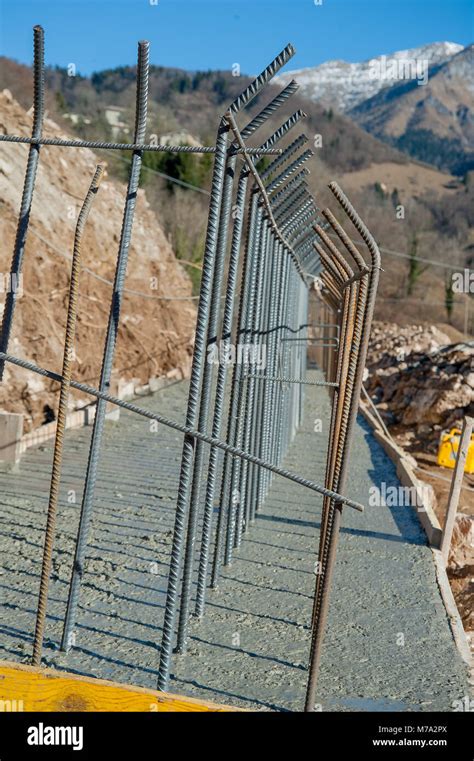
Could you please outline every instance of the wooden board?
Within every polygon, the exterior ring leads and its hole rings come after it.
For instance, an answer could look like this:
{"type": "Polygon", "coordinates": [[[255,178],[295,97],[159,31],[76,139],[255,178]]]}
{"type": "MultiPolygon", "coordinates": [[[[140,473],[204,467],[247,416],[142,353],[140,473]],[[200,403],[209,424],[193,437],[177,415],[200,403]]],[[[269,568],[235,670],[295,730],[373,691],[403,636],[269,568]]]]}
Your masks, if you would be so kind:
{"type": "Polygon", "coordinates": [[[167,693],[112,682],[93,678],[74,675],[48,668],[40,668],[4,661],[0,665],[0,711],[82,712],[217,712],[239,710],[226,706],[167,693]]]}

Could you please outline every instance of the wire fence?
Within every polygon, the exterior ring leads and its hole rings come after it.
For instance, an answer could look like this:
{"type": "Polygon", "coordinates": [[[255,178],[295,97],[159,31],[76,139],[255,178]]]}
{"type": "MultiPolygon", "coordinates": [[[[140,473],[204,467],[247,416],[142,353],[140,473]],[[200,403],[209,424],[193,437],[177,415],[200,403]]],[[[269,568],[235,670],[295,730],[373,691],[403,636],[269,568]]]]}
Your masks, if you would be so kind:
{"type": "Polygon", "coordinates": [[[223,566],[228,566],[252,527],[276,474],[324,497],[313,612],[306,711],[313,711],[341,516],[344,506],[360,511],[364,507],[345,494],[348,463],[379,276],[380,255],[370,232],[336,182],[329,186],[345,223],[352,223],[371,256],[364,258],[331,211],[318,207],[305,182],[312,153],[303,133],[285,145],[285,140],[306,116],[299,109],[269,136],[259,138],[269,120],[298,90],[292,81],[242,128],[246,107],[263,92],[273,77],[295,53],[289,44],[228,107],[219,122],[213,152],[214,162],[185,423],[181,424],[109,393],[126,279],[128,254],[144,151],[183,151],[186,147],[146,144],[149,61],[149,43],[138,44],[136,114],[133,144],[97,143],[41,137],[44,112],[44,34],[41,27],[34,27],[34,119],[31,139],[2,134],[1,141],[30,144],[10,275],[21,276],[41,145],[95,148],[132,151],[99,385],[95,388],[73,378],[73,358],[82,237],[90,208],[99,189],[102,166],[97,167],[78,219],[72,257],[62,374],[8,353],[16,303],[16,292],[7,293],[0,342],[0,374],[6,362],[61,383],[32,661],[41,665],[64,447],[65,417],[71,388],[95,397],[97,404],[90,444],[61,644],[65,653],[72,648],[88,548],[107,403],[116,405],[184,434],[164,616],[162,621],[158,689],[168,690],[173,652],[186,653],[190,616],[204,616],[208,589],[217,585],[223,566]],[[302,421],[305,386],[312,382],[327,388],[332,401],[325,481],[321,485],[284,468],[284,457],[302,421]],[[311,381],[306,378],[307,351],[312,344],[327,380],[311,381]],[[309,296],[318,300],[321,322],[308,324],[309,296]],[[256,167],[263,154],[275,157],[262,173],[256,167]],[[316,276],[322,285],[317,293],[313,288],[316,276]],[[251,137],[258,141],[256,147],[246,144],[251,137]],[[233,352],[237,361],[226,361],[233,352]]]}

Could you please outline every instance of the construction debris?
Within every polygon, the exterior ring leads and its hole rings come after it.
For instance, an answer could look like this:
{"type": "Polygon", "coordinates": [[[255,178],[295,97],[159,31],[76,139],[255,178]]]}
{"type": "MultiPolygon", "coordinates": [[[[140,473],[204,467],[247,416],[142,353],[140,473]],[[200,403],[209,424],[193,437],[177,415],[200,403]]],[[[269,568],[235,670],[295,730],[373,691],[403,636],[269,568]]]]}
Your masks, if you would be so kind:
{"type": "Polygon", "coordinates": [[[421,447],[434,454],[437,450],[441,431],[459,423],[466,414],[471,415],[474,409],[474,343],[450,343],[449,338],[434,326],[402,326],[378,322],[374,324],[368,356],[368,376],[366,387],[386,424],[392,428],[392,433],[402,437],[404,446],[413,451],[421,447]]]}

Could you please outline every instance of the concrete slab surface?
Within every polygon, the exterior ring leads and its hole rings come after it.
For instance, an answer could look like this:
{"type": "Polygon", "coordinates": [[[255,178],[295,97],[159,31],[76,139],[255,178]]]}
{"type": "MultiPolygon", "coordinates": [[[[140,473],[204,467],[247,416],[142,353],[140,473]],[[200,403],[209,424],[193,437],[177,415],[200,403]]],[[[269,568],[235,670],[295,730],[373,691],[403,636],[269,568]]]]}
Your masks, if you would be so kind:
{"type": "MultiPolygon", "coordinates": [[[[122,410],[119,423],[107,422],[98,481],[89,550],[73,650],[66,655],[58,651],[64,613],[91,429],[72,430],[66,434],[65,456],[43,662],[73,672],[154,688],[156,684],[163,611],[183,436],[163,427],[150,431],[150,421],[122,410]]],[[[367,507],[364,515],[345,508],[318,692],[318,707],[331,711],[449,711],[468,691],[466,668],[456,648],[438,588],[432,554],[412,507],[367,507]]],[[[209,591],[205,619],[191,622],[188,654],[174,657],[171,691],[255,710],[302,710],[307,676],[311,610],[322,499],[317,494],[276,476],[269,496],[230,567],[223,570],[220,588],[209,591]]],[[[19,472],[0,473],[0,597],[1,603],[0,658],[26,662],[31,654],[53,446],[53,440],[24,454],[19,472]]],[[[284,466],[316,481],[323,482],[330,403],[323,388],[307,386],[303,428],[297,433],[284,466]],[[323,419],[323,433],[314,432],[314,419],[323,419]]],[[[362,419],[356,429],[347,494],[367,505],[371,485],[399,485],[393,466],[362,419]]],[[[183,422],[188,384],[180,382],[139,401],[143,405],[183,422]]]]}

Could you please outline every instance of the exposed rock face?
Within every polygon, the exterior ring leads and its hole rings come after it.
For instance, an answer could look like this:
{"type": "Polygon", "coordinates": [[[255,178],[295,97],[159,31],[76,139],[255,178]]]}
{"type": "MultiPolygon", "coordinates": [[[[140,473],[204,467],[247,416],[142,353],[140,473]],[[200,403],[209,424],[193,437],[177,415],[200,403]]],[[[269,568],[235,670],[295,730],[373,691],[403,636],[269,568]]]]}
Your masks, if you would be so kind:
{"type": "Polygon", "coordinates": [[[375,322],[368,356],[369,378],[366,386],[388,425],[397,425],[397,433],[408,427],[417,444],[421,441],[433,451],[437,448],[440,430],[459,424],[465,414],[472,414],[474,405],[474,343],[449,344],[449,339],[435,327],[409,326],[403,327],[375,322]]]}
{"type": "MultiPolygon", "coordinates": [[[[73,240],[78,213],[98,160],[91,150],[42,146],[23,269],[23,294],[18,301],[10,347],[11,353],[58,372],[61,368],[65,322],[73,240]]],[[[147,380],[170,372],[182,377],[188,374],[192,349],[195,312],[190,280],[177,261],[160,225],[148,204],[144,192],[139,190],[126,281],[126,291],[123,298],[114,366],[115,378],[147,380]]],[[[73,378],[97,384],[101,363],[121,229],[125,186],[105,178],[94,201],[84,237],[73,378]]],[[[9,273],[14,242],[28,146],[2,143],[0,147],[0,273],[9,273]]],[[[8,364],[0,391],[0,409],[26,413],[26,430],[43,422],[45,403],[56,409],[58,384],[8,364]]],[[[31,118],[6,90],[0,93],[0,130],[4,133],[31,134],[31,118]]],[[[44,136],[60,135],[58,126],[46,118],[44,136]]]]}

